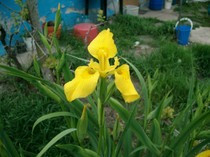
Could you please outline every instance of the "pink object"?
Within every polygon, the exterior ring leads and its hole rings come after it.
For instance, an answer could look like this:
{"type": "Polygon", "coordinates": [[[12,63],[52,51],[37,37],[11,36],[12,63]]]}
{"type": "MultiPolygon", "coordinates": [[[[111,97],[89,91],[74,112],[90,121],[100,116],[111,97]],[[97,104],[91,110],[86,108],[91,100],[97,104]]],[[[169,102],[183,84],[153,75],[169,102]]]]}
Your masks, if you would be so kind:
{"type": "Polygon", "coordinates": [[[98,29],[96,25],[91,23],[80,23],[82,24],[78,24],[74,26],[74,32],[75,36],[76,36],[83,39],[84,43],[85,43],[89,44],[98,34],[98,29]]]}

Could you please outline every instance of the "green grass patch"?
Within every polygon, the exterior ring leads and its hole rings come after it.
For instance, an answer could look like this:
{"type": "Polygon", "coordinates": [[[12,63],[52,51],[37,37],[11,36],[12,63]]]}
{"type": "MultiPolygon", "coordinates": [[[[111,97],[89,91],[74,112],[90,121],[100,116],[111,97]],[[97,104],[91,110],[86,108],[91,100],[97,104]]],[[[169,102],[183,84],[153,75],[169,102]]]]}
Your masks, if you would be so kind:
{"type": "Polygon", "coordinates": [[[130,49],[138,38],[139,35],[150,35],[154,37],[158,37],[163,36],[166,38],[172,38],[174,34],[173,28],[175,23],[176,22],[163,22],[156,19],[148,18],[141,18],[133,16],[127,15],[119,15],[115,17],[114,16],[111,23],[104,26],[103,29],[106,28],[110,28],[110,30],[114,33],[114,37],[116,44],[118,48],[118,52],[124,51],[130,49]]]}
{"type": "MultiPolygon", "coordinates": [[[[209,0],[208,2],[196,2],[186,3],[182,5],[181,9],[181,13],[182,17],[187,17],[189,18],[199,26],[205,26],[209,27],[210,25],[210,16],[208,14],[208,5],[210,5],[210,4],[209,0]]],[[[180,9],[178,5],[174,10],[178,12],[179,12],[180,9]]]]}
{"type": "MultiPolygon", "coordinates": [[[[26,82],[20,79],[6,78],[8,80],[4,84],[4,88],[8,88],[4,92],[0,94],[0,117],[2,120],[4,125],[4,129],[14,143],[17,149],[23,148],[23,150],[37,154],[53,137],[62,131],[67,128],[61,124],[65,124],[64,118],[59,118],[51,120],[46,121],[38,125],[36,129],[35,128],[33,136],[32,134],[32,127],[35,121],[40,117],[45,114],[61,110],[57,103],[56,105],[52,100],[41,94],[32,86],[26,82]]],[[[49,156],[59,156],[58,149],[54,147],[46,153],[49,156]]],[[[64,143],[68,136],[62,140],[64,143]]],[[[66,156],[63,153],[62,156],[66,156]]]]}
{"type": "Polygon", "coordinates": [[[205,45],[195,44],[197,45],[193,45],[192,50],[196,59],[196,67],[198,75],[202,78],[210,78],[210,47],[209,45],[205,45]]]}

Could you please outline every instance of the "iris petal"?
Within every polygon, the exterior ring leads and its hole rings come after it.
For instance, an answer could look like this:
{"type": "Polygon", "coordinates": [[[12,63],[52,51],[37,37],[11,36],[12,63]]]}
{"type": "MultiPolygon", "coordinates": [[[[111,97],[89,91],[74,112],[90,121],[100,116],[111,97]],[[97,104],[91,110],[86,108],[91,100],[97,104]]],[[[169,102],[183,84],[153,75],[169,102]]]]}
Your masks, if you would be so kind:
{"type": "Polygon", "coordinates": [[[134,101],[138,99],[139,97],[140,99],[140,97],[135,88],[132,82],[130,77],[129,66],[125,64],[121,66],[115,70],[115,83],[117,88],[121,93],[125,101],[129,103],[134,101]]]}
{"type": "Polygon", "coordinates": [[[210,155],[210,150],[205,150],[207,151],[204,151],[197,155],[196,157],[209,157],[210,155]]]}
{"type": "Polygon", "coordinates": [[[99,60],[101,55],[99,54],[102,53],[106,53],[102,55],[105,55],[109,60],[109,58],[113,58],[116,54],[117,53],[117,49],[113,39],[113,33],[111,33],[109,29],[105,30],[104,30],[98,34],[98,36],[89,44],[88,49],[89,53],[94,57],[99,60]]]}
{"type": "Polygon", "coordinates": [[[78,98],[84,98],[91,94],[95,89],[96,88],[99,77],[99,72],[98,72],[87,66],[81,66],[77,68],[75,72],[75,78],[71,81],[69,82],[64,85],[64,92],[67,98],[67,100],[71,102],[72,101],[78,98]]]}
{"type": "Polygon", "coordinates": [[[114,72],[117,66],[119,66],[120,62],[119,64],[119,60],[118,57],[116,57],[114,58],[115,62],[114,60],[114,65],[110,65],[108,61],[106,68],[105,69],[101,69],[100,63],[96,62],[91,59],[89,64],[89,68],[90,67],[95,70],[99,72],[101,77],[103,77],[103,78],[111,74],[114,74],[114,72]]]}

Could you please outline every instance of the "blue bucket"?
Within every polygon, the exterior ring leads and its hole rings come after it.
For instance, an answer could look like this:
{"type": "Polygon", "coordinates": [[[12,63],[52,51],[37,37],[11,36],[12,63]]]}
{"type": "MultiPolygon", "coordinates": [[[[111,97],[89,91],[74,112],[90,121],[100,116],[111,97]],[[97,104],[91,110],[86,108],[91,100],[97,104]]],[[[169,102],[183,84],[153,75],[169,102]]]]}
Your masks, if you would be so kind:
{"type": "Polygon", "coordinates": [[[188,43],[191,30],[191,26],[183,25],[179,25],[181,26],[177,26],[176,29],[176,35],[178,40],[178,44],[183,45],[187,45],[188,43]]]}
{"type": "Polygon", "coordinates": [[[192,21],[188,18],[182,18],[176,23],[175,27],[176,35],[178,42],[178,44],[183,45],[187,45],[189,40],[190,33],[193,27],[193,25],[192,21]],[[180,22],[182,21],[188,21],[190,24],[190,26],[186,25],[179,25],[179,21],[180,22]]]}
{"type": "Polygon", "coordinates": [[[163,7],[163,0],[150,0],[149,7],[151,10],[161,10],[163,7]]]}

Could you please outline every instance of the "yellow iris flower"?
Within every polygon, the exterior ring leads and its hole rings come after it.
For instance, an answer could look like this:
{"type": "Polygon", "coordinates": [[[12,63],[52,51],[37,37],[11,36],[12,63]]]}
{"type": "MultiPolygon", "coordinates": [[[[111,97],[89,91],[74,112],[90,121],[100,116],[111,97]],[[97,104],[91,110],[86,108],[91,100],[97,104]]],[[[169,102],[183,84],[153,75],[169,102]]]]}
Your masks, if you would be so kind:
{"type": "Polygon", "coordinates": [[[197,155],[196,157],[210,157],[210,150],[205,150],[207,151],[204,151],[197,155]]]}
{"type": "Polygon", "coordinates": [[[89,65],[87,66],[80,66],[76,69],[75,74],[75,78],[71,81],[65,84],[64,87],[64,91],[68,101],[72,101],[78,98],[84,98],[91,94],[95,89],[100,76],[104,78],[109,75],[114,74],[115,78],[115,84],[117,88],[121,93],[125,101],[129,103],[134,101],[138,99],[140,97],[131,81],[129,69],[129,66],[125,64],[119,67],[118,67],[120,63],[117,57],[115,57],[117,53],[117,49],[113,39],[113,35],[110,31],[109,29],[101,31],[98,36],[92,41],[88,47],[88,50],[91,55],[99,61],[97,62],[96,62],[91,59],[89,65]],[[110,65],[109,59],[112,59],[110,58],[114,58],[114,65],[110,65]]]}

